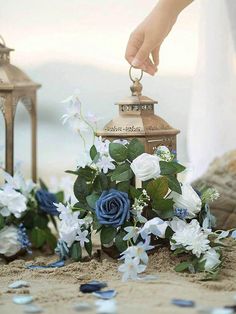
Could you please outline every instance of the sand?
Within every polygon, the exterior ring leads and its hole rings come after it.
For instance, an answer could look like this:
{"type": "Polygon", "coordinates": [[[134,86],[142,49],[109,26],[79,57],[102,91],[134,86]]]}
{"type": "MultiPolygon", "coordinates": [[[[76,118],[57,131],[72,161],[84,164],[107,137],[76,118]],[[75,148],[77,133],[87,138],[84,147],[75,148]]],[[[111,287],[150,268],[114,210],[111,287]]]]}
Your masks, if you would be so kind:
{"type": "MultiPolygon", "coordinates": [[[[223,268],[218,281],[201,281],[202,274],[192,275],[185,273],[176,273],[173,268],[179,260],[171,254],[167,248],[162,248],[150,257],[149,265],[146,274],[154,274],[159,276],[157,280],[148,282],[142,281],[130,281],[126,283],[121,282],[120,275],[117,271],[117,262],[106,257],[102,257],[101,261],[93,260],[83,263],[69,263],[64,268],[52,269],[29,270],[24,267],[29,264],[46,264],[56,260],[57,256],[43,257],[37,257],[32,261],[28,261],[21,259],[16,260],[6,265],[0,265],[0,314],[23,313],[25,306],[21,305],[16,305],[12,303],[12,298],[14,294],[31,294],[34,298],[36,304],[44,308],[44,313],[53,314],[65,314],[76,313],[73,307],[74,304],[86,301],[93,305],[96,298],[92,295],[84,295],[79,290],[80,284],[88,281],[94,279],[107,281],[109,288],[113,288],[117,290],[118,294],[116,298],[118,306],[118,313],[131,313],[129,314],[146,313],[152,314],[161,313],[187,313],[189,314],[198,312],[199,307],[218,307],[234,304],[234,297],[236,294],[236,251],[232,250],[226,253],[223,268]],[[194,300],[198,304],[196,308],[188,309],[179,308],[171,304],[171,298],[178,298],[194,300]],[[30,287],[16,290],[12,290],[8,288],[8,284],[18,279],[22,279],[30,282],[30,287]]],[[[87,313],[96,313],[95,309],[87,313]]]]}

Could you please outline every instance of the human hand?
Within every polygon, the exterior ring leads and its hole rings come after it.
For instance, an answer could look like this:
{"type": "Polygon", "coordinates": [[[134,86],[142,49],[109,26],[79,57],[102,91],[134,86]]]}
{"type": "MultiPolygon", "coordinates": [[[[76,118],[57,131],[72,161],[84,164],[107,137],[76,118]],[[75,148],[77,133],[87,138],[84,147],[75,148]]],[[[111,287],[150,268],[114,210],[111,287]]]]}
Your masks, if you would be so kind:
{"type": "Polygon", "coordinates": [[[159,63],[159,53],[160,47],[163,41],[170,31],[175,22],[177,18],[177,15],[165,11],[161,8],[158,5],[145,20],[131,33],[127,46],[125,56],[126,60],[133,66],[141,69],[151,75],[153,75],[157,72],[157,68],[159,63]]]}

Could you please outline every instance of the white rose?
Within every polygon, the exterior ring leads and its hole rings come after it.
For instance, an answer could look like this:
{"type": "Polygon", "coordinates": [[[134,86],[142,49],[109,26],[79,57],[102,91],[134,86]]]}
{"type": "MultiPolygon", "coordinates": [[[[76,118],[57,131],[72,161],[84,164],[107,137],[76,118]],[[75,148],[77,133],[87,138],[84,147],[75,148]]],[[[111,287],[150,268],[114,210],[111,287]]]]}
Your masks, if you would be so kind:
{"type": "Polygon", "coordinates": [[[220,254],[216,252],[216,250],[212,248],[205,253],[202,259],[202,261],[206,261],[204,266],[206,271],[210,271],[211,270],[215,267],[221,263],[220,258],[220,254]]]}
{"type": "Polygon", "coordinates": [[[21,245],[18,239],[18,231],[16,227],[14,226],[5,226],[4,228],[0,230],[0,254],[2,254],[8,257],[15,255],[21,249],[21,245]]]}
{"type": "Polygon", "coordinates": [[[22,213],[27,209],[26,203],[27,201],[26,197],[9,186],[5,186],[2,191],[1,189],[0,192],[0,212],[2,216],[6,217],[12,214],[17,218],[20,218],[22,213]]]}
{"type": "Polygon", "coordinates": [[[198,195],[194,190],[191,185],[187,184],[182,185],[182,194],[172,191],[168,197],[168,198],[172,198],[174,202],[174,208],[176,208],[187,209],[188,213],[188,218],[192,218],[195,217],[195,214],[199,213],[201,209],[202,205],[202,201],[198,195]]]}
{"type": "Polygon", "coordinates": [[[136,177],[142,181],[147,181],[147,180],[159,177],[161,172],[160,168],[159,159],[157,156],[148,154],[147,153],[143,153],[135,159],[133,160],[131,164],[131,168],[134,173],[136,177]]]}
{"type": "Polygon", "coordinates": [[[151,234],[152,234],[160,238],[165,238],[165,233],[168,226],[168,223],[157,217],[154,218],[146,222],[143,227],[140,231],[140,233],[143,239],[146,239],[147,236],[151,234]]]}

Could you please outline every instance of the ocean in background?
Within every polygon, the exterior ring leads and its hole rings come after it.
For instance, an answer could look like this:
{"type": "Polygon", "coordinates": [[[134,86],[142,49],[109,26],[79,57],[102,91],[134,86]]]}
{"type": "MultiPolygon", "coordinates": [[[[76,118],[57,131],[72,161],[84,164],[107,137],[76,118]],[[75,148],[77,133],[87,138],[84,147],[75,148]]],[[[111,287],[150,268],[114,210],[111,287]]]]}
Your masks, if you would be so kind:
{"type": "MultiPolygon", "coordinates": [[[[113,117],[118,114],[118,108],[113,104],[122,99],[130,94],[129,86],[131,85],[127,71],[127,75],[101,69],[93,66],[59,62],[44,64],[36,68],[29,67],[24,70],[34,81],[43,84],[38,94],[38,175],[47,181],[50,176],[63,176],[66,169],[74,169],[77,161],[83,148],[82,143],[77,134],[73,133],[68,126],[63,126],[60,119],[65,111],[65,105],[60,102],[71,95],[75,89],[79,89],[81,93],[81,98],[84,113],[88,111],[93,112],[103,118],[99,124],[100,129],[113,117]]],[[[162,76],[150,77],[145,74],[142,81],[143,87],[143,94],[159,101],[154,111],[174,127],[180,129],[181,133],[178,136],[178,159],[183,163],[188,163],[186,140],[186,136],[191,96],[192,78],[180,76],[162,76]]],[[[30,138],[30,123],[28,114],[23,106],[19,106],[16,113],[15,124],[15,160],[23,163],[22,167],[27,178],[30,174],[30,167],[31,163],[30,158],[31,151],[30,138]]],[[[4,121],[2,117],[0,119],[0,144],[3,148],[1,151],[1,161],[4,157],[4,121]]]]}

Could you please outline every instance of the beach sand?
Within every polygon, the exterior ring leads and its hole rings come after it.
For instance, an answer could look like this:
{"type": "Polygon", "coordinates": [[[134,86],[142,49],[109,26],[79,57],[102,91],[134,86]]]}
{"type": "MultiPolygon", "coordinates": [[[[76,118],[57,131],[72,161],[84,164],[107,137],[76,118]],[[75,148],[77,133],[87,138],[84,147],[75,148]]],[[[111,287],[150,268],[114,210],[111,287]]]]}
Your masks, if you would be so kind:
{"type": "MultiPolygon", "coordinates": [[[[118,262],[105,257],[99,261],[94,259],[88,262],[80,263],[70,263],[61,268],[55,269],[51,269],[29,270],[24,267],[29,264],[42,265],[56,260],[57,256],[43,257],[35,257],[34,260],[28,261],[22,259],[18,259],[6,265],[0,265],[0,314],[24,313],[25,306],[13,304],[12,297],[16,294],[31,294],[34,298],[34,303],[38,305],[44,309],[44,313],[53,314],[64,314],[76,313],[73,308],[74,304],[81,302],[87,302],[93,305],[97,299],[93,295],[83,294],[79,291],[80,284],[93,280],[103,280],[107,282],[110,289],[116,289],[118,293],[116,297],[118,309],[117,313],[127,313],[131,314],[144,313],[154,314],[159,313],[165,314],[166,313],[198,313],[200,306],[209,307],[220,307],[234,304],[234,297],[236,294],[236,251],[232,250],[226,253],[223,267],[218,281],[201,281],[202,274],[193,275],[185,273],[176,273],[173,269],[178,262],[177,258],[173,256],[167,248],[163,248],[149,257],[149,265],[145,274],[159,275],[157,281],[131,281],[123,283],[117,269],[118,262]],[[183,308],[177,307],[171,304],[171,298],[189,299],[196,302],[196,308],[183,308]],[[30,282],[30,287],[14,290],[8,288],[8,285],[14,281],[21,279],[30,282]]],[[[95,308],[91,311],[87,311],[87,313],[97,313],[95,308]]]]}

